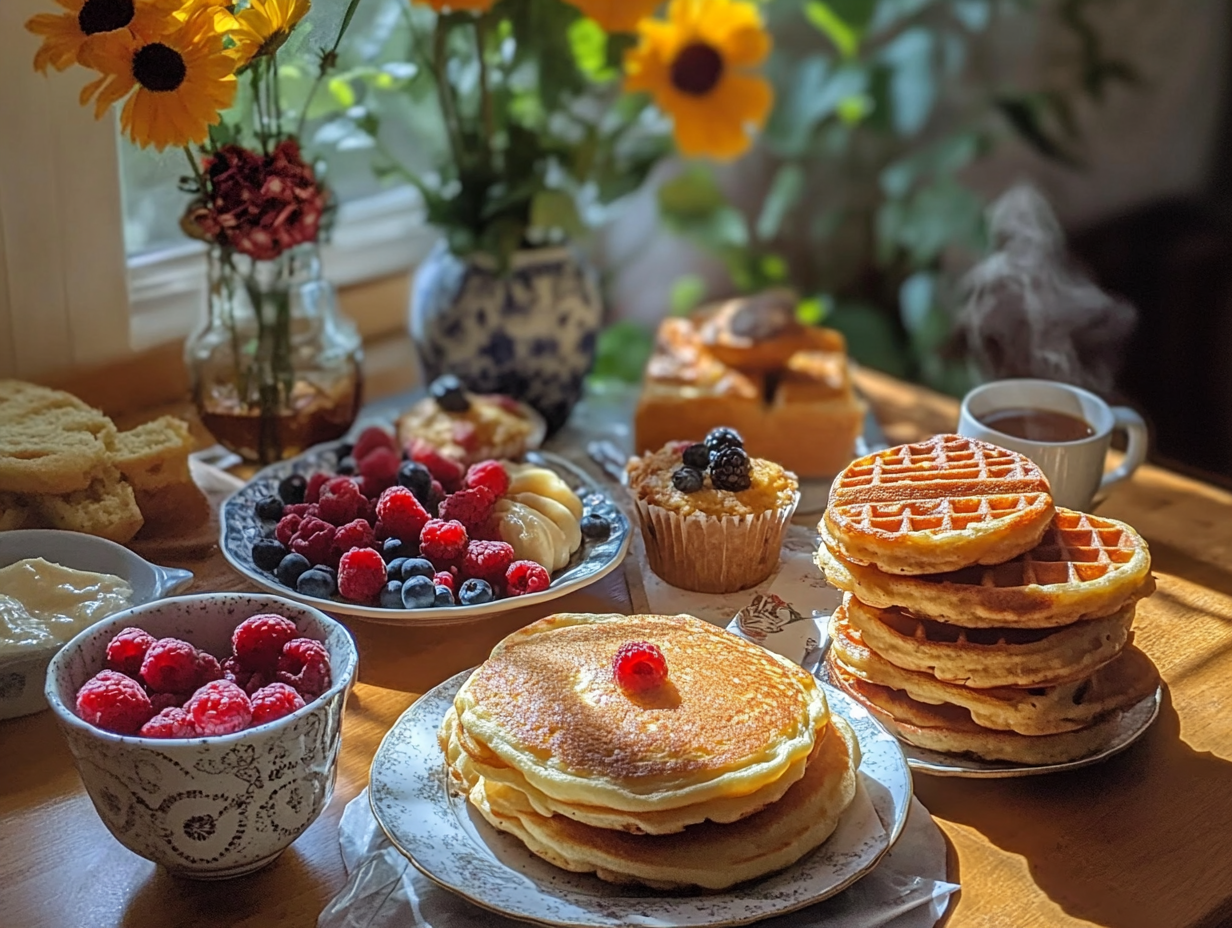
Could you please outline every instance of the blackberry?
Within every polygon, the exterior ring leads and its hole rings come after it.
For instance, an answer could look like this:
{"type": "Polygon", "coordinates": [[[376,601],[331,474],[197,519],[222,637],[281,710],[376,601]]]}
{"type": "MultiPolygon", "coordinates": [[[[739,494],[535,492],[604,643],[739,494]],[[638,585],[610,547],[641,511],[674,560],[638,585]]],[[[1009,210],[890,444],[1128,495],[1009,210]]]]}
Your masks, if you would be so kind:
{"type": "Polygon", "coordinates": [[[432,477],[430,472],[423,464],[412,461],[406,461],[400,466],[397,476],[398,485],[409,489],[421,504],[427,506],[431,494],[432,482],[432,477]]]}
{"type": "Polygon", "coordinates": [[[441,409],[447,412],[456,413],[462,413],[468,411],[470,407],[470,402],[465,393],[461,382],[456,376],[447,374],[435,379],[430,388],[430,393],[441,409]]]}
{"type": "Polygon", "coordinates": [[[335,453],[338,462],[348,457],[353,457],[354,443],[346,442],[341,442],[336,447],[335,453]]]}
{"type": "Polygon", "coordinates": [[[743,439],[735,430],[725,427],[718,427],[709,432],[704,442],[711,455],[712,460],[715,452],[724,448],[731,447],[743,448],[743,439]]]}
{"type": "Polygon", "coordinates": [[[276,522],[282,518],[284,507],[283,501],[278,496],[269,496],[258,501],[255,506],[255,512],[259,519],[266,521],[276,522]]]}
{"type": "Polygon", "coordinates": [[[701,472],[705,471],[709,465],[710,450],[705,443],[695,443],[686,448],[683,453],[683,463],[687,466],[701,472]]]}
{"type": "Polygon", "coordinates": [[[682,466],[673,473],[672,480],[673,486],[682,493],[690,494],[698,492],[703,488],[704,482],[701,471],[689,466],[682,466]]]}
{"type": "Polygon", "coordinates": [[[255,542],[252,549],[252,556],[254,564],[263,571],[274,572],[288,552],[287,548],[274,538],[262,538],[255,542]]]}
{"type": "Polygon", "coordinates": [[[296,505],[304,502],[307,483],[306,478],[299,474],[293,474],[283,479],[278,486],[278,495],[286,505],[296,505]]]}
{"type": "Polygon", "coordinates": [[[746,490],[751,486],[750,463],[747,453],[740,447],[726,447],[712,454],[710,469],[712,485],[717,489],[732,491],[746,490]]]}
{"type": "Polygon", "coordinates": [[[587,513],[580,522],[580,531],[586,538],[594,540],[602,540],[608,538],[611,532],[611,526],[607,519],[600,515],[593,513],[587,513]]]}
{"type": "Polygon", "coordinates": [[[346,456],[339,460],[336,467],[336,474],[343,476],[347,476],[354,475],[357,470],[357,463],[353,456],[346,456]]]}

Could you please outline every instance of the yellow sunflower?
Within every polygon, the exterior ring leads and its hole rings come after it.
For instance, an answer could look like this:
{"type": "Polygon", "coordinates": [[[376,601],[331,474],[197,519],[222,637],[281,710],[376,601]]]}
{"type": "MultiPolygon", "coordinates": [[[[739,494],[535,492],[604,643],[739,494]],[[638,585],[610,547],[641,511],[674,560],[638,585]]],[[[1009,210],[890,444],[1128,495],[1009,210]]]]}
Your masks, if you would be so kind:
{"type": "Polygon", "coordinates": [[[568,0],[571,4],[579,9],[589,18],[597,22],[607,33],[620,32],[631,33],[635,31],[639,22],[643,19],[652,15],[664,0],[568,0]]]}
{"type": "Polygon", "coordinates": [[[417,0],[427,5],[437,12],[451,11],[453,12],[462,11],[485,12],[493,6],[496,0],[417,0]]]}
{"type": "Polygon", "coordinates": [[[91,59],[101,45],[126,40],[130,30],[155,31],[180,7],[180,0],[55,0],[66,12],[37,14],[25,23],[26,30],[43,37],[43,42],[34,59],[34,69],[44,73],[49,66],[61,72],[76,63],[89,67],[91,59]]]}
{"type": "Polygon", "coordinates": [[[708,156],[725,160],[737,157],[749,148],[753,134],[763,126],[774,102],[770,82],[748,71],[764,61],[773,44],[754,3],[737,0],[671,0],[666,20],[642,20],[638,27],[640,43],[626,55],[626,90],[649,92],[660,109],[672,117],[677,147],[685,156],[708,156]]]}
{"type": "Polygon", "coordinates": [[[83,104],[96,96],[96,116],[101,116],[108,107],[127,96],[121,114],[121,127],[136,144],[157,149],[205,142],[210,126],[219,123],[222,111],[231,106],[236,92],[235,59],[224,47],[223,36],[214,31],[212,11],[201,11],[182,21],[177,19],[172,29],[153,40],[135,37],[122,49],[98,58],[94,65],[103,76],[83,89],[81,99],[83,104]]]}
{"type": "Polygon", "coordinates": [[[241,63],[245,64],[258,57],[274,54],[285,42],[297,25],[309,11],[311,6],[310,0],[251,0],[248,6],[234,14],[224,12],[219,15],[231,21],[224,26],[216,19],[216,29],[228,32],[235,45],[232,52],[241,63]]]}

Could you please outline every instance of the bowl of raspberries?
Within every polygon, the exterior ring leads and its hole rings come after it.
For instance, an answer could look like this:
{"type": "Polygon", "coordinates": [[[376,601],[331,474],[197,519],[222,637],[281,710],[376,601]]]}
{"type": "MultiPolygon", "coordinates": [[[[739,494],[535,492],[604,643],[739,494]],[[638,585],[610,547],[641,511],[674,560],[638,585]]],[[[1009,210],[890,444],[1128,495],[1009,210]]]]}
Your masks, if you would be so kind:
{"type": "Polygon", "coordinates": [[[201,879],[222,879],[249,873],[270,863],[317,819],[332,794],[341,736],[341,716],[359,663],[355,644],[345,628],[318,610],[277,597],[242,593],[218,593],[167,599],[122,612],[90,627],[65,645],[49,666],[46,693],[90,798],[107,828],[125,847],[179,875],[201,879]]]}
{"type": "Polygon", "coordinates": [[[232,565],[265,589],[332,612],[396,624],[453,624],[560,595],[594,581],[617,566],[627,551],[629,531],[626,517],[583,471],[549,454],[537,455],[541,468],[553,470],[553,477],[510,474],[526,466],[492,459],[464,465],[417,439],[400,449],[393,434],[381,426],[368,426],[349,442],[315,447],[297,458],[267,467],[223,504],[221,548],[232,565]],[[506,507],[529,500],[526,489],[540,490],[530,500],[557,521],[531,514],[527,534],[537,525],[556,540],[557,547],[510,535],[501,518],[506,507]],[[564,500],[564,505],[540,494],[551,491],[564,500]]]}

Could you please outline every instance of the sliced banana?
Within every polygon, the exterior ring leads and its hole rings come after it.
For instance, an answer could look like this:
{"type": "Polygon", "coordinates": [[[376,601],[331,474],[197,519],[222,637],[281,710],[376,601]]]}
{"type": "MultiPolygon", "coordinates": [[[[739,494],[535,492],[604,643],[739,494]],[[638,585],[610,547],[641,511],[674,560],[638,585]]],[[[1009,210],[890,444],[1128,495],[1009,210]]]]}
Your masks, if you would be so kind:
{"type": "Polygon", "coordinates": [[[554,500],[567,508],[577,520],[581,520],[583,513],[583,505],[575,492],[554,472],[545,468],[527,464],[504,463],[510,479],[508,494],[512,496],[523,493],[531,493],[554,500]]]}
{"type": "Polygon", "coordinates": [[[532,493],[518,493],[512,499],[524,504],[550,519],[564,534],[567,550],[571,554],[581,547],[582,539],[579,522],[566,506],[551,498],[532,493]]]}
{"type": "Polygon", "coordinates": [[[498,501],[494,509],[501,538],[513,547],[516,559],[533,561],[553,572],[565,566],[570,558],[564,533],[548,518],[525,504],[512,499],[505,498],[498,501]]]}

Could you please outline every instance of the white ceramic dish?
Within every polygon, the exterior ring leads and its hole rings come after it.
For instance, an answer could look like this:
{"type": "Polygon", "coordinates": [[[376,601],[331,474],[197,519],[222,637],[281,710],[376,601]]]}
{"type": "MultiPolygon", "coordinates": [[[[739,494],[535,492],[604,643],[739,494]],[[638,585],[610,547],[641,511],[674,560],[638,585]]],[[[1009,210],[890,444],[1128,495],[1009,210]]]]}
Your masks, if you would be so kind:
{"type": "MultiPolygon", "coordinates": [[[[128,582],[133,589],[132,606],[139,606],[167,597],[185,588],[194,577],[190,571],[162,567],[150,563],[126,548],[111,541],[80,533],[52,530],[17,530],[0,533],[0,569],[27,558],[42,558],[69,568],[118,576],[128,582]]],[[[44,691],[45,676],[48,664],[61,645],[48,647],[0,657],[0,719],[14,718],[38,712],[47,707],[44,691]]]]}
{"type": "Polygon", "coordinates": [[[46,694],[94,807],[112,835],[127,848],[177,874],[196,879],[224,879],[252,872],[270,863],[318,817],[332,795],[341,740],[341,715],[359,663],[355,644],[345,628],[317,610],[276,597],[242,593],[220,593],[168,599],[117,614],[81,633],[61,649],[48,669],[46,694]],[[324,642],[331,656],[332,685],[324,694],[287,717],[231,735],[188,739],[156,739],[116,735],[85,723],[74,711],[76,690],[104,666],[107,644],[122,627],[141,627],[157,637],[179,637],[221,658],[229,653],[232,630],[249,616],[273,612],[294,620],[301,634],[324,642]]]}
{"type": "Polygon", "coordinates": [[[843,824],[823,846],[785,870],[724,892],[699,894],[656,892],[605,883],[594,876],[563,871],[532,855],[517,839],[492,829],[461,797],[452,794],[435,732],[459,688],[469,675],[469,670],[432,689],[404,713],[381,743],[371,767],[370,798],[375,816],[392,843],[428,878],[489,911],[538,924],[576,928],[621,928],[625,926],[699,928],[741,925],[812,905],[841,891],[872,869],[902,832],[912,797],[911,776],[898,743],[865,710],[836,689],[825,687],[831,710],[849,720],[862,745],[861,783],[882,826],[877,840],[849,840],[843,824]]]}
{"type": "Polygon", "coordinates": [[[586,503],[587,511],[601,514],[612,528],[608,538],[598,541],[583,539],[583,545],[567,566],[553,575],[550,587],[543,592],[498,600],[477,606],[455,606],[413,610],[393,609],[354,603],[341,598],[324,599],[307,596],[279,583],[274,575],[255,566],[251,553],[254,542],[270,532],[273,527],[257,518],[253,509],[257,501],[276,492],[277,483],[294,472],[306,475],[332,468],[336,461],[336,444],[318,446],[297,457],[267,467],[254,476],[249,483],[225,500],[220,511],[221,536],[220,548],[231,565],[264,590],[336,614],[348,615],[379,623],[394,625],[439,626],[469,623],[499,613],[545,603],[592,584],[617,568],[626,556],[630,541],[630,524],[624,513],[587,473],[564,459],[547,453],[531,452],[526,458],[561,475],[586,503]]]}

